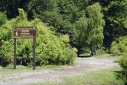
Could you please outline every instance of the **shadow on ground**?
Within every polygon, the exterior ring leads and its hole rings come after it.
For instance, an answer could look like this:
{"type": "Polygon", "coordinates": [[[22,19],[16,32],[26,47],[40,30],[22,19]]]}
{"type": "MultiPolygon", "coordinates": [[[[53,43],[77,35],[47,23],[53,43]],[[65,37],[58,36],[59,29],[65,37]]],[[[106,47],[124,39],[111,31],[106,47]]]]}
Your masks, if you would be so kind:
{"type": "Polygon", "coordinates": [[[77,57],[84,58],[93,57],[90,55],[80,55],[77,57]]]}

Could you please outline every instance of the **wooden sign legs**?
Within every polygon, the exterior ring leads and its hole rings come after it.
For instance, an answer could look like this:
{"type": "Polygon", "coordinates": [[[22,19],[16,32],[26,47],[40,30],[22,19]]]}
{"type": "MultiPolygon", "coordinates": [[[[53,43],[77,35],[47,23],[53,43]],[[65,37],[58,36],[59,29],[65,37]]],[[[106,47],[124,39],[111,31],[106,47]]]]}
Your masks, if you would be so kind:
{"type": "MultiPolygon", "coordinates": [[[[36,60],[35,62],[36,58],[36,50],[35,52],[36,44],[36,38],[33,38],[33,70],[35,70],[36,64],[36,60]]],[[[14,69],[16,69],[16,38],[14,38],[14,69]]]]}

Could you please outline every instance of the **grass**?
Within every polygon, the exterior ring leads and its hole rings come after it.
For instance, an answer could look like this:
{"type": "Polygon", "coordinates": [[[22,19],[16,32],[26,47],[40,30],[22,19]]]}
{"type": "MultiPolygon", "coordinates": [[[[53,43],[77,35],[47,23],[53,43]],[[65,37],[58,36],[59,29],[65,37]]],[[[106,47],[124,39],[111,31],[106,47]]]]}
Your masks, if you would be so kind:
{"type": "Polygon", "coordinates": [[[30,84],[33,85],[124,85],[124,84],[121,80],[117,80],[115,74],[114,70],[115,71],[117,71],[121,69],[118,67],[113,67],[115,68],[111,68],[106,70],[91,72],[85,73],[84,74],[79,76],[66,77],[60,78],[63,80],[60,82],[47,82],[35,84],[30,84]]]}
{"type": "Polygon", "coordinates": [[[116,80],[116,77],[114,71],[119,70],[115,68],[112,69],[104,70],[100,71],[90,72],[81,76],[77,76],[73,78],[65,78],[65,80],[63,80],[68,82],[64,83],[62,84],[64,85],[117,85],[115,84],[119,85],[123,85],[122,81],[116,80]]]}
{"type": "Polygon", "coordinates": [[[31,74],[29,73],[34,74],[32,73],[46,70],[62,70],[63,68],[63,66],[52,65],[42,66],[37,66],[35,71],[34,69],[33,71],[33,67],[28,67],[20,65],[17,65],[15,70],[14,68],[13,70],[14,66],[12,65],[10,65],[6,67],[1,67],[0,65],[0,81],[7,81],[17,78],[20,74],[20,77],[22,77],[26,74],[31,74]]]}

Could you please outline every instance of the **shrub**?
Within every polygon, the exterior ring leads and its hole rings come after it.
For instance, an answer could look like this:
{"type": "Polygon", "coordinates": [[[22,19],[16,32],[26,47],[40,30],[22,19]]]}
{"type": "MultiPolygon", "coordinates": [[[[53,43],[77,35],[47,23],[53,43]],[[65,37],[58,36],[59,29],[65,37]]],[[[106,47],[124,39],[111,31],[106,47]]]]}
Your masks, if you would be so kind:
{"type": "MultiPolygon", "coordinates": [[[[39,65],[56,64],[71,64],[73,63],[76,56],[76,54],[74,50],[70,46],[68,43],[69,41],[69,36],[67,35],[60,35],[59,37],[55,36],[55,33],[49,29],[51,28],[46,26],[45,25],[45,24],[38,19],[33,19],[35,20],[29,21],[27,20],[26,13],[21,9],[19,9],[19,16],[18,16],[15,18],[8,21],[0,27],[1,31],[0,32],[0,61],[2,66],[7,65],[13,62],[13,39],[11,34],[12,32],[12,26],[37,26],[37,30],[36,47],[36,64],[39,65]]],[[[17,64],[29,65],[30,67],[32,64],[32,60],[33,56],[32,51],[32,39],[17,39],[17,64]]]]}
{"type": "Polygon", "coordinates": [[[113,53],[115,55],[121,55],[125,54],[127,50],[126,45],[127,47],[127,38],[126,40],[127,37],[121,37],[119,38],[115,41],[112,43],[110,51],[112,52],[110,53],[113,53]]]}
{"type": "Polygon", "coordinates": [[[127,85],[127,54],[124,54],[122,58],[118,61],[119,64],[122,69],[122,70],[118,72],[118,75],[117,75],[119,79],[122,79],[125,83],[125,85],[127,85]]]}
{"type": "Polygon", "coordinates": [[[121,37],[119,38],[115,41],[112,43],[112,47],[111,50],[115,55],[119,55],[122,56],[118,61],[118,63],[122,69],[120,70],[122,71],[119,71],[117,76],[118,78],[123,80],[125,83],[125,85],[127,84],[127,52],[126,54],[127,50],[127,47],[126,49],[127,45],[127,42],[126,37],[121,37]]]}

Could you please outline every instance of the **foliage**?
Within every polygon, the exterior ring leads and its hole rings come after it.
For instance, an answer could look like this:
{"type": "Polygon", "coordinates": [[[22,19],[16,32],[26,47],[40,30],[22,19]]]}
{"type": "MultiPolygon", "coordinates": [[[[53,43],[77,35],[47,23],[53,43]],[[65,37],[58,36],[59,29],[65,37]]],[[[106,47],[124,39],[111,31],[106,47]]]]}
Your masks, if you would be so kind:
{"type": "Polygon", "coordinates": [[[117,39],[117,40],[112,43],[110,51],[112,52],[110,53],[113,53],[115,55],[124,55],[127,50],[126,45],[127,47],[127,40],[126,39],[127,37],[121,37],[117,39]]]}
{"type": "Polygon", "coordinates": [[[96,4],[91,5],[86,8],[86,11],[83,17],[79,18],[80,19],[76,21],[73,28],[72,32],[73,32],[74,37],[73,40],[74,38],[73,45],[74,43],[77,48],[78,48],[79,52],[81,48],[85,47],[89,48],[87,47],[92,46],[97,47],[98,45],[102,45],[103,40],[104,36],[103,35],[103,31],[104,23],[105,23],[103,19],[103,14],[101,12],[101,5],[100,7],[99,3],[94,3],[96,4]]]}
{"type": "Polygon", "coordinates": [[[6,14],[4,12],[0,12],[0,26],[6,22],[7,20],[6,14]]]}
{"type": "Polygon", "coordinates": [[[103,18],[103,14],[101,12],[102,8],[100,4],[99,6],[99,3],[96,3],[92,5],[87,7],[86,10],[86,16],[88,19],[88,28],[87,32],[89,32],[88,37],[88,42],[87,40],[88,44],[96,45],[99,44],[102,44],[104,36],[103,38],[103,28],[105,23],[103,18]]]}
{"type": "MultiPolygon", "coordinates": [[[[69,46],[68,41],[69,43],[69,36],[67,35],[60,35],[59,37],[55,36],[53,31],[50,30],[50,27],[45,26],[45,24],[38,19],[37,19],[30,21],[27,20],[26,13],[21,9],[19,9],[19,16],[8,21],[3,25],[0,28],[2,30],[0,34],[0,61],[2,66],[5,65],[5,66],[9,64],[10,63],[12,63],[13,59],[13,40],[11,36],[12,30],[12,26],[37,26],[37,31],[36,48],[36,64],[39,65],[56,64],[72,64],[76,55],[73,49],[69,46]]],[[[30,39],[17,39],[17,64],[30,65],[31,67],[32,63],[32,57],[33,59],[32,52],[32,40],[30,39]]]]}
{"type": "Polygon", "coordinates": [[[27,4],[28,4],[30,0],[0,0],[0,11],[5,12],[6,12],[7,17],[10,19],[14,18],[15,17],[19,14],[18,12],[18,8],[24,8],[25,9],[27,4]]]}
{"type": "Polygon", "coordinates": [[[84,17],[78,18],[80,19],[75,22],[75,26],[74,27],[76,28],[73,28],[74,37],[75,39],[73,40],[76,40],[72,42],[78,47],[84,47],[87,43],[87,38],[88,40],[87,33],[87,19],[84,15],[84,17]],[[85,39],[85,40],[84,41],[84,39],[85,39]]]}
{"type": "Polygon", "coordinates": [[[121,68],[122,68],[121,71],[116,72],[119,73],[117,75],[118,79],[124,80],[122,81],[126,84],[123,85],[126,85],[127,83],[127,54],[124,54],[123,56],[118,62],[121,68]]]}
{"type": "Polygon", "coordinates": [[[127,21],[127,15],[126,17],[127,13],[127,0],[113,0],[113,2],[112,0],[108,6],[104,8],[105,18],[104,16],[106,23],[104,30],[104,36],[105,36],[104,40],[104,44],[106,48],[110,48],[111,43],[117,38],[119,38],[121,36],[127,35],[126,34],[127,23],[126,25],[127,21]]]}
{"type": "MultiPolygon", "coordinates": [[[[122,69],[122,70],[118,72],[118,75],[117,75],[119,79],[121,79],[126,83],[127,83],[127,52],[126,54],[127,50],[127,47],[126,49],[127,45],[127,40],[126,39],[127,37],[122,37],[118,38],[116,41],[115,40],[112,44],[111,52],[113,52],[113,54],[122,56],[118,61],[119,64],[122,69]]],[[[126,85],[127,84],[125,84],[125,85],[126,85]]]]}

